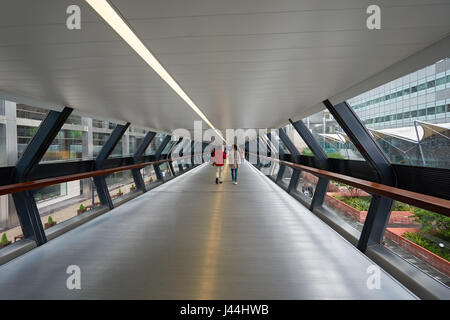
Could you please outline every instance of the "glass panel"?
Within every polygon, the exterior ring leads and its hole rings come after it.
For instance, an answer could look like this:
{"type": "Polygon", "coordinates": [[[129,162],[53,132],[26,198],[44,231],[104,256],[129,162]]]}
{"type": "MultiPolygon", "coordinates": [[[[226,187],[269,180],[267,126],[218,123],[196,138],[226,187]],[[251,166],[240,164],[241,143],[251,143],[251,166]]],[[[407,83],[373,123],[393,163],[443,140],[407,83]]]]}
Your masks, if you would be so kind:
{"type": "Polygon", "coordinates": [[[316,187],[318,180],[318,178],[312,174],[307,172],[302,171],[300,176],[298,185],[296,190],[298,195],[306,202],[311,205],[312,198],[313,198],[316,187]]]}
{"type": "Polygon", "coordinates": [[[334,213],[359,231],[362,231],[363,224],[364,224],[371,199],[371,195],[360,189],[335,181],[330,181],[324,203],[325,208],[334,213]]]}
{"type": "Polygon", "coordinates": [[[448,263],[450,260],[450,218],[430,211],[402,203],[396,202],[390,218],[390,222],[385,231],[383,243],[386,247],[423,271],[447,285],[450,285],[450,273],[448,269],[448,263]]]}
{"type": "Polygon", "coordinates": [[[47,151],[41,161],[44,162],[59,160],[64,160],[83,159],[83,132],[81,129],[81,127],[77,129],[64,129],[64,126],[59,132],[47,151]]]}
{"type": "Polygon", "coordinates": [[[15,207],[14,202],[11,195],[2,195],[0,198],[0,230],[1,234],[0,243],[0,248],[6,247],[12,243],[19,241],[23,239],[23,235],[22,230],[20,225],[15,207]]]}
{"type": "Polygon", "coordinates": [[[272,161],[271,169],[270,173],[269,173],[273,180],[274,178],[274,181],[277,177],[280,167],[279,163],[275,161],[272,161]]]}
{"type": "Polygon", "coordinates": [[[445,107],[450,97],[447,89],[450,79],[448,72],[450,65],[450,59],[446,58],[431,65],[368,91],[348,100],[350,105],[371,132],[382,148],[390,158],[391,162],[400,164],[446,168],[450,168],[450,160],[448,156],[450,152],[450,116],[445,107]],[[395,95],[395,100],[390,96],[395,95]]]}
{"type": "Polygon", "coordinates": [[[157,178],[154,169],[153,165],[145,167],[142,170],[141,168],[141,173],[143,177],[145,185],[148,186],[149,186],[154,183],[157,182],[157,178]]]}
{"type": "Polygon", "coordinates": [[[128,197],[137,191],[132,175],[131,170],[125,170],[127,171],[116,172],[107,176],[106,181],[111,198],[114,201],[123,199],[128,197]]]}
{"type": "Polygon", "coordinates": [[[284,144],[279,137],[277,130],[273,130],[269,133],[271,133],[271,142],[273,143],[275,148],[279,148],[280,150],[286,154],[290,154],[290,152],[289,150],[284,144]]]}
{"type": "Polygon", "coordinates": [[[170,152],[177,142],[177,141],[170,140],[164,148],[161,154],[163,155],[167,155],[170,152]]]}
{"type": "Polygon", "coordinates": [[[162,133],[157,133],[149,145],[146,150],[145,155],[154,155],[159,146],[164,139],[166,135],[162,133]]]}
{"type": "Polygon", "coordinates": [[[175,160],[175,161],[172,162],[172,164],[174,171],[176,175],[179,173],[179,164],[182,164],[181,161],[179,162],[175,160]]]}
{"type": "Polygon", "coordinates": [[[293,126],[294,125],[290,124],[284,127],[286,133],[293,143],[301,155],[310,156],[314,156],[312,152],[299,134],[293,126]]]}
{"type": "Polygon", "coordinates": [[[70,219],[79,215],[85,214],[102,207],[97,195],[94,184],[92,179],[88,178],[50,186],[34,190],[33,192],[41,218],[43,225],[46,230],[56,226],[66,221],[70,221],[70,219]]]}
{"type": "Polygon", "coordinates": [[[293,171],[294,170],[290,167],[286,167],[283,174],[281,181],[280,181],[284,186],[288,187],[290,182],[293,171]]]}
{"type": "Polygon", "coordinates": [[[166,162],[160,165],[160,167],[161,173],[163,177],[163,179],[166,178],[173,176],[172,175],[169,167],[167,163],[166,162]]]}
{"type": "MultiPolygon", "coordinates": [[[[328,110],[324,110],[306,118],[305,123],[315,138],[326,152],[329,158],[359,160],[364,161],[364,159],[357,149],[349,139],[340,126],[329,112],[328,110]]],[[[305,155],[309,154],[309,150],[302,150],[302,154],[306,153],[305,155]]]]}

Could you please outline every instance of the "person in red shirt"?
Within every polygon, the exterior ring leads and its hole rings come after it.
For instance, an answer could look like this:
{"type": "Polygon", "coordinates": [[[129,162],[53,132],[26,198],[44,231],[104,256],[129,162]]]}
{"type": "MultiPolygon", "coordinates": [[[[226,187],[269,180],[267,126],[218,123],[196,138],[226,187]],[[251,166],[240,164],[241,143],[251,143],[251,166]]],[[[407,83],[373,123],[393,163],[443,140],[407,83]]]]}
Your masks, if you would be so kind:
{"type": "Polygon", "coordinates": [[[216,168],[216,184],[222,183],[222,174],[226,157],[226,153],[220,149],[214,149],[213,153],[212,154],[213,166],[217,167],[216,168]]]}

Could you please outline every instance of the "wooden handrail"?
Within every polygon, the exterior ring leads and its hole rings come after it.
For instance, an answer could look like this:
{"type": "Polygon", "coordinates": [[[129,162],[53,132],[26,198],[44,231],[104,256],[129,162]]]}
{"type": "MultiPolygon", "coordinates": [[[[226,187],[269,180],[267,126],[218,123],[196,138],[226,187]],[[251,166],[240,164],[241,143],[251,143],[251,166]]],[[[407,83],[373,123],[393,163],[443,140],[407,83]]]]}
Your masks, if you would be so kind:
{"type": "Polygon", "coordinates": [[[47,178],[31,181],[22,182],[8,185],[0,186],[0,195],[4,195],[40,188],[56,184],[72,181],[84,179],[97,176],[101,176],[111,174],[117,172],[135,169],[138,169],[149,166],[191,157],[191,155],[180,157],[173,159],[166,159],[129,165],[113,168],[103,169],[81,173],[73,174],[50,178],[47,178]]]}
{"type": "MultiPolygon", "coordinates": [[[[413,205],[425,209],[445,215],[450,217],[450,201],[445,199],[418,193],[386,185],[371,181],[361,179],[325,170],[315,168],[278,159],[260,155],[261,158],[264,158],[279,162],[281,164],[313,174],[317,176],[341,182],[366,191],[375,194],[413,205]]],[[[257,155],[252,153],[250,154],[257,155]]]]}

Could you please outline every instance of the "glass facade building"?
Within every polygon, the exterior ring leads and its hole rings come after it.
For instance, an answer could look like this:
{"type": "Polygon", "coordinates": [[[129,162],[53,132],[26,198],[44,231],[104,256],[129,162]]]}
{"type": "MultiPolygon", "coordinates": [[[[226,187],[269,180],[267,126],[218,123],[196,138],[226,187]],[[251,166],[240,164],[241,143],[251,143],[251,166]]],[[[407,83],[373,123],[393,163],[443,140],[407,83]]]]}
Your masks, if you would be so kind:
{"type": "MultiPolygon", "coordinates": [[[[450,151],[450,59],[446,58],[431,65],[389,82],[352,98],[347,101],[354,111],[369,130],[393,163],[444,168],[450,168],[450,161],[448,155],[450,151]]],[[[304,119],[305,123],[322,146],[330,158],[336,158],[356,160],[364,160],[327,109],[304,119]]],[[[309,153],[308,148],[302,144],[300,149],[305,156],[309,153]]]]}

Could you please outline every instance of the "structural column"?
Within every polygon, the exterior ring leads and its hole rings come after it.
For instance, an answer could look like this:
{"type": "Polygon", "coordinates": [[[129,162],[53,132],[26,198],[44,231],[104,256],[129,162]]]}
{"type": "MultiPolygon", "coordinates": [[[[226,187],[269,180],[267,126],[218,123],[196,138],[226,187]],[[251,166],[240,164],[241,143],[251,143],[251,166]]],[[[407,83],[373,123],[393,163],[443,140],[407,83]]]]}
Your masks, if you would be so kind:
{"type": "MultiPolygon", "coordinates": [[[[297,163],[299,163],[300,159],[300,154],[295,146],[285,132],[283,128],[279,128],[279,137],[290,152],[292,157],[292,162],[297,163]]],[[[301,170],[294,169],[291,178],[288,188],[289,193],[290,192],[296,189],[298,184],[299,178],[301,174],[301,170]]]]}
{"type": "MultiPolygon", "coordinates": [[[[357,116],[347,103],[343,102],[334,106],[329,100],[324,100],[324,104],[368,163],[375,171],[377,175],[377,182],[388,185],[396,186],[396,176],[388,158],[357,116]]],[[[387,198],[376,195],[372,195],[372,197],[368,212],[358,244],[358,249],[365,253],[368,246],[381,243],[390,215],[393,203],[392,199],[387,198]]]]}
{"type": "MultiPolygon", "coordinates": [[[[149,131],[145,136],[140,144],[137,148],[133,156],[133,163],[139,163],[142,156],[155,136],[156,134],[155,132],[149,131]]],[[[141,192],[146,192],[145,183],[141,173],[140,169],[132,169],[132,173],[135,184],[137,189],[143,191],[141,192]]]]}
{"type": "MultiPolygon", "coordinates": [[[[27,180],[30,173],[40,161],[58,133],[71,113],[73,109],[65,107],[61,112],[54,111],[50,111],[42,122],[32,140],[30,141],[21,157],[17,162],[15,168],[15,182],[23,182],[27,180]]],[[[14,193],[13,197],[17,212],[24,236],[26,238],[34,240],[38,246],[44,244],[47,240],[37,206],[32,191],[22,191],[24,192],[14,193]]]]}
{"type": "MultiPolygon", "coordinates": [[[[295,122],[289,119],[294,128],[302,138],[314,155],[318,161],[321,168],[325,170],[328,168],[328,157],[324,150],[319,144],[310,131],[303,122],[302,120],[295,122]]],[[[316,208],[321,207],[325,198],[329,183],[329,179],[324,178],[320,177],[316,186],[313,197],[311,202],[310,209],[312,211],[316,208]]]]}
{"type": "MultiPolygon", "coordinates": [[[[171,139],[171,135],[167,135],[163,140],[158,148],[155,153],[155,161],[156,161],[160,160],[162,152],[171,139]]],[[[158,164],[154,165],[155,174],[156,174],[158,180],[162,181],[163,179],[160,168],[160,166],[161,165],[158,164]]]]}
{"type": "MultiPolygon", "coordinates": [[[[118,124],[112,132],[109,138],[104,145],[100,151],[95,161],[95,169],[97,170],[102,169],[104,163],[116,146],[120,139],[124,134],[129,127],[130,123],[126,123],[125,125],[118,124]]],[[[114,208],[109,192],[106,181],[106,176],[98,176],[94,177],[94,181],[97,191],[100,200],[103,205],[107,205],[110,209],[114,208]]]]}

